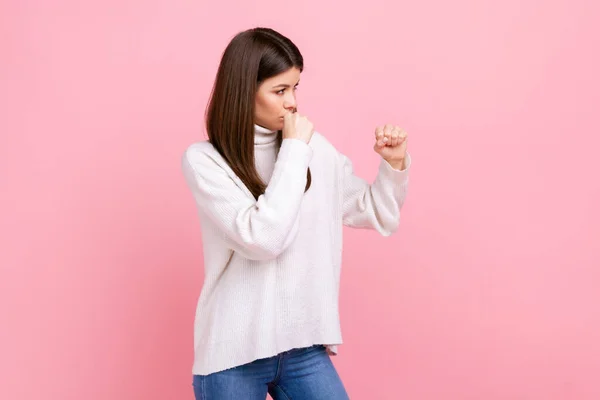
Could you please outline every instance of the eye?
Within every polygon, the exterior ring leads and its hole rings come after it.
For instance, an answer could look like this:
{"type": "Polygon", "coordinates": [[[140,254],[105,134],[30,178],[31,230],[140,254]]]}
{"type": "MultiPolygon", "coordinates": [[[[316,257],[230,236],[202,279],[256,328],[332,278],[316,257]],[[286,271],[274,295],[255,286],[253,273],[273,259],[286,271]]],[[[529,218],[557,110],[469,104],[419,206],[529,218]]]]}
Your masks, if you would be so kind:
{"type": "MultiPolygon", "coordinates": [[[[282,89],[278,91],[275,93],[278,95],[283,95],[286,89],[282,89]]],[[[295,91],[298,90],[298,86],[294,86],[293,90],[295,91]]]]}

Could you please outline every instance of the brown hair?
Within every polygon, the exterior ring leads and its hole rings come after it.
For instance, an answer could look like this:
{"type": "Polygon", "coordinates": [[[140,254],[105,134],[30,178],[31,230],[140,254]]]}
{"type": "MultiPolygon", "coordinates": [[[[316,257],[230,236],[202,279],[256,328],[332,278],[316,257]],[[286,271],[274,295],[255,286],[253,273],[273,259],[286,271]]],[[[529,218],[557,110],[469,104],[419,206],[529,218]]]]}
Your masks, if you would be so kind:
{"type": "MultiPolygon", "coordinates": [[[[265,80],[295,67],[303,71],[303,58],[297,47],[287,38],[272,29],[259,27],[240,32],[231,40],[224,52],[219,66],[206,111],[206,128],[210,142],[226,161],[235,173],[252,193],[256,199],[265,192],[266,183],[262,181],[256,169],[254,159],[254,128],[255,96],[261,83],[265,80]]],[[[282,143],[282,131],[277,131],[277,145],[279,150],[282,143]]],[[[306,190],[311,186],[311,174],[308,168],[306,190]]]]}

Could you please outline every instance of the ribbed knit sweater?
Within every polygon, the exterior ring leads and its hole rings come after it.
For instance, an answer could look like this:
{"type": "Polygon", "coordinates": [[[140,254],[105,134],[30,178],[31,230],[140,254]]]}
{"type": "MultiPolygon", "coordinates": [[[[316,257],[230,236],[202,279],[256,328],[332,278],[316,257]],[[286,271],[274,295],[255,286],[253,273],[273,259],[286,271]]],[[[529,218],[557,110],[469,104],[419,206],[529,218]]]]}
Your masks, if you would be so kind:
{"type": "Polygon", "coordinates": [[[382,236],[388,236],[398,229],[400,213],[407,191],[410,156],[406,156],[404,170],[398,171],[382,158],[376,179],[370,184],[353,173],[352,163],[318,132],[314,133],[308,145],[299,139],[284,139],[278,153],[276,143],[277,132],[255,125],[255,166],[268,189],[257,200],[208,141],[197,142],[187,148],[182,158],[182,169],[196,203],[200,221],[204,260],[204,280],[198,301],[194,327],[194,353],[193,374],[204,375],[224,370],[295,348],[324,343],[334,355],[342,341],[338,307],[343,225],[377,230],[382,236]],[[305,192],[308,166],[312,172],[311,188],[305,192]]]}

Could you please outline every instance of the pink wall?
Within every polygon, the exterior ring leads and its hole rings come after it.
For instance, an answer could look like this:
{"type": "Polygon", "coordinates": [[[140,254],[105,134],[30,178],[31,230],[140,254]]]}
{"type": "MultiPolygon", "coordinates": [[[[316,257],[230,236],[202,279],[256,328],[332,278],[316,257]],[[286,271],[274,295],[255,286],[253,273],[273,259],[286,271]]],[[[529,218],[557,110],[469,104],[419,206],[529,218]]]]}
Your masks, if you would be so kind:
{"type": "Polygon", "coordinates": [[[180,156],[187,145],[202,138],[202,115],[221,51],[235,32],[257,25],[271,26],[292,38],[304,53],[306,65],[299,94],[300,106],[320,131],[354,160],[358,174],[371,179],[377,170],[377,155],[371,150],[374,126],[388,122],[405,126],[411,136],[409,145],[414,161],[411,188],[399,234],[385,240],[372,232],[347,230],[341,306],[345,343],[336,362],[353,399],[435,400],[496,399],[592,400],[600,398],[600,177],[595,161],[600,143],[600,52],[599,5],[593,1],[398,1],[393,5],[377,0],[362,9],[342,3],[311,1],[293,2],[101,1],[11,1],[0,3],[0,174],[2,193],[0,197],[0,399],[191,399],[192,318],[202,278],[201,245],[195,208],[180,171],[180,156]]]}

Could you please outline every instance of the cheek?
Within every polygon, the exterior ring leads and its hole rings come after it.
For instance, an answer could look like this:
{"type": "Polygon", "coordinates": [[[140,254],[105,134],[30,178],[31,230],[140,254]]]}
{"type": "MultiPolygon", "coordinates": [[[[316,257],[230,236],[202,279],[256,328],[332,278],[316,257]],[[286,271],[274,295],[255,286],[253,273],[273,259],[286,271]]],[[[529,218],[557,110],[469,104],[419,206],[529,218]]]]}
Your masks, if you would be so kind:
{"type": "Polygon", "coordinates": [[[271,109],[277,106],[280,102],[279,96],[278,95],[269,93],[262,97],[262,99],[263,103],[266,109],[271,109]]]}
{"type": "Polygon", "coordinates": [[[271,116],[269,115],[275,114],[279,115],[281,110],[283,106],[283,99],[275,94],[267,94],[261,96],[257,99],[256,106],[260,113],[266,116],[271,116]]]}

